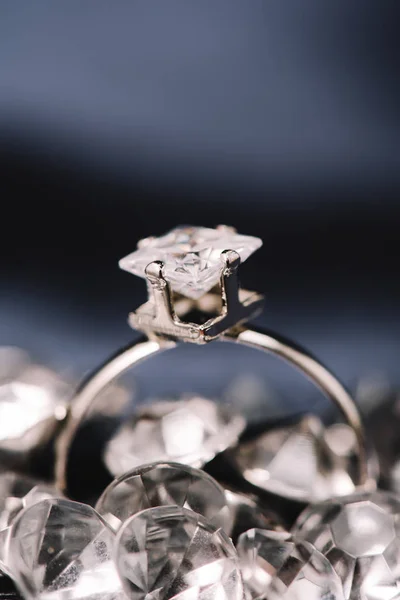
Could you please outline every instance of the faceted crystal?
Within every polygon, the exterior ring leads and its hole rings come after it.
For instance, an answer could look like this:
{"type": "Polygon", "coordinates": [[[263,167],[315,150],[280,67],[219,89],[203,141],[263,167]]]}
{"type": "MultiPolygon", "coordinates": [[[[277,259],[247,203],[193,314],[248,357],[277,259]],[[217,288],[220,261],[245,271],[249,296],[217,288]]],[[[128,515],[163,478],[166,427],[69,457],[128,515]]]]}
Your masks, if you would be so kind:
{"type": "Polygon", "coordinates": [[[258,598],[263,596],[266,592],[271,582],[272,578],[283,566],[285,562],[294,549],[294,543],[291,539],[290,534],[286,532],[277,532],[254,528],[243,533],[239,538],[237,544],[237,548],[244,585],[248,596],[252,598],[258,598]]]}
{"type": "Polygon", "coordinates": [[[138,276],[145,277],[145,270],[148,264],[154,261],[162,261],[164,265],[163,275],[170,284],[173,290],[187,297],[195,299],[199,298],[207,292],[218,283],[223,266],[220,254],[225,250],[234,250],[239,254],[242,262],[246,260],[250,255],[262,245],[262,240],[255,237],[236,234],[232,229],[225,227],[214,229],[199,227],[184,226],[175,228],[161,237],[149,239],[134,252],[120,260],[119,264],[121,268],[138,276]]]}
{"type": "Polygon", "coordinates": [[[144,509],[165,505],[174,505],[187,508],[206,517],[216,528],[222,527],[229,535],[231,528],[231,518],[224,491],[218,483],[209,475],[202,471],[177,463],[156,463],[139,467],[115,480],[106,489],[97,503],[96,509],[114,529],[118,529],[121,524],[131,516],[144,509]]]}
{"type": "Polygon", "coordinates": [[[117,567],[125,589],[132,600],[168,600],[173,598],[177,600],[243,600],[243,590],[236,552],[228,537],[220,530],[215,529],[204,517],[189,510],[173,506],[164,506],[145,510],[127,520],[120,529],[117,538],[116,555],[117,567]]]}
{"type": "MultiPolygon", "coordinates": [[[[277,563],[278,569],[270,584],[267,594],[263,596],[270,600],[344,600],[343,589],[340,579],[327,559],[310,544],[306,542],[298,542],[280,566],[281,558],[278,553],[277,563]]],[[[287,547],[283,552],[286,553],[287,547]]]]}
{"type": "Polygon", "coordinates": [[[346,599],[357,600],[385,600],[399,598],[400,580],[400,498],[385,492],[368,493],[364,492],[328,501],[309,507],[300,517],[294,529],[294,534],[297,539],[304,539],[314,544],[328,559],[342,580],[346,599]]]}
{"type": "Polygon", "coordinates": [[[313,416],[307,416],[294,425],[273,429],[250,441],[240,445],[235,452],[236,463],[246,480],[258,487],[282,496],[304,501],[319,500],[335,495],[343,495],[354,491],[354,485],[350,472],[350,461],[348,455],[337,450],[334,446],[348,447],[348,438],[352,433],[351,429],[345,427],[339,431],[326,429],[318,418],[313,416]]]}
{"type": "Polygon", "coordinates": [[[9,572],[8,565],[8,544],[10,529],[13,522],[19,513],[24,509],[44,499],[53,498],[60,494],[56,489],[51,486],[11,472],[0,473],[0,567],[4,572],[9,572]]]}
{"type": "Polygon", "coordinates": [[[25,598],[34,598],[40,600],[57,600],[61,598],[77,600],[121,600],[125,597],[116,568],[111,556],[114,539],[113,531],[92,508],[86,505],[62,499],[54,499],[42,501],[24,510],[12,525],[10,539],[10,567],[12,576],[25,598]]]}
{"type": "Polygon", "coordinates": [[[24,459],[24,455],[48,439],[53,432],[58,420],[65,416],[67,399],[69,387],[56,373],[44,367],[30,363],[28,357],[20,350],[9,348],[1,348],[0,353],[0,454],[2,462],[12,466],[18,464],[24,459]]]}
{"type": "Polygon", "coordinates": [[[138,466],[155,461],[172,461],[187,464],[196,467],[201,467],[218,453],[235,444],[245,425],[244,419],[239,415],[233,413],[226,407],[200,397],[192,397],[186,400],[158,402],[142,408],[132,420],[123,424],[107,445],[104,458],[107,467],[114,476],[118,476],[138,466]]]}
{"type": "Polygon", "coordinates": [[[254,497],[226,489],[225,494],[230,512],[232,524],[231,539],[235,542],[242,533],[254,528],[278,531],[283,531],[283,527],[278,516],[265,504],[255,500],[254,497]]]}

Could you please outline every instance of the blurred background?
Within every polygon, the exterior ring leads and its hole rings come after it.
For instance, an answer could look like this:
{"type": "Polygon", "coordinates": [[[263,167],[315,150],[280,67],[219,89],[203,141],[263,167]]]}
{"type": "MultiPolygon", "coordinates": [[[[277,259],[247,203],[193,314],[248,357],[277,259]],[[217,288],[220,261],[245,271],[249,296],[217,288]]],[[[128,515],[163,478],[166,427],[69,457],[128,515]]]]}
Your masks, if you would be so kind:
{"type": "MultiPolygon", "coordinates": [[[[400,384],[399,194],[400,190],[399,114],[400,94],[398,85],[400,4],[393,2],[320,2],[316,0],[257,1],[149,2],[120,1],[112,6],[101,0],[94,3],[19,3],[4,0],[0,7],[0,114],[1,248],[0,343],[21,346],[51,366],[78,378],[135,336],[126,324],[127,314],[146,298],[144,282],[117,269],[117,260],[133,250],[139,237],[163,233],[177,224],[214,225],[225,223],[264,239],[264,245],[241,270],[244,286],[266,293],[266,308],[261,322],[307,346],[353,388],[359,378],[377,372],[400,384]]],[[[271,368],[272,388],[295,404],[308,395],[287,370],[271,368]]],[[[173,378],[192,377],[193,366],[174,363],[173,378]]],[[[160,390],[172,376],[169,359],[161,364],[160,390]]],[[[218,378],[220,366],[217,362],[205,378],[218,378]]]]}

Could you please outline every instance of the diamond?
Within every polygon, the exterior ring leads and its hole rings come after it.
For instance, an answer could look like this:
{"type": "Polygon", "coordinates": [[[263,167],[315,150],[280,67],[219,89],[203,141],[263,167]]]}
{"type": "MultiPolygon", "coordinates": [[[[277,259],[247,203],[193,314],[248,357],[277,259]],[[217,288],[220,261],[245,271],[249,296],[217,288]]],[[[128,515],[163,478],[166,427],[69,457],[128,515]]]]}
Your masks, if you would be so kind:
{"type": "Polygon", "coordinates": [[[156,463],[139,467],[117,479],[108,486],[97,503],[96,509],[114,529],[118,529],[122,522],[144,509],[165,505],[174,505],[187,508],[206,517],[216,528],[222,527],[229,535],[231,528],[231,518],[224,491],[218,483],[209,475],[202,471],[177,463],[156,463]]]}
{"type": "Polygon", "coordinates": [[[0,567],[4,572],[9,572],[8,565],[8,543],[11,526],[14,520],[22,510],[44,499],[52,498],[60,495],[56,489],[50,486],[26,477],[10,472],[0,473],[0,567]]]}
{"type": "Polygon", "coordinates": [[[220,530],[215,529],[205,518],[189,510],[174,506],[163,506],[142,511],[125,522],[118,533],[115,553],[118,570],[125,589],[132,600],[168,600],[172,598],[182,600],[243,600],[243,589],[236,551],[228,537],[220,530]]]}
{"type": "Polygon", "coordinates": [[[262,505],[251,496],[234,491],[226,489],[225,495],[231,515],[232,527],[231,538],[235,542],[241,534],[251,529],[257,528],[258,529],[283,530],[280,519],[270,508],[266,508],[265,503],[262,505]]]}
{"type": "Polygon", "coordinates": [[[111,557],[112,548],[114,541],[114,533],[96,512],[90,506],[62,499],[55,499],[42,501],[26,509],[20,514],[12,525],[10,539],[10,567],[12,576],[24,597],[42,600],[57,600],[61,597],[83,600],[121,600],[125,597],[115,565],[111,557]]]}
{"type": "Polygon", "coordinates": [[[262,245],[262,239],[250,236],[240,235],[227,227],[212,229],[202,227],[182,226],[174,229],[159,238],[151,238],[134,252],[120,260],[119,265],[122,269],[141,277],[146,277],[145,272],[147,265],[155,261],[160,261],[164,263],[163,275],[174,291],[193,299],[198,299],[216,285],[219,281],[223,265],[220,254],[225,250],[233,250],[237,252],[243,262],[256,250],[262,245]]]}
{"type": "Polygon", "coordinates": [[[107,467],[114,476],[119,476],[136,467],[148,463],[159,461],[173,461],[196,467],[201,467],[218,453],[235,444],[246,425],[243,417],[234,413],[227,407],[204,398],[195,396],[185,400],[157,402],[142,408],[132,420],[124,423],[108,443],[105,451],[104,458],[107,467]]]}
{"type": "Polygon", "coordinates": [[[272,578],[267,595],[268,600],[344,600],[343,588],[339,578],[328,560],[308,542],[297,542],[280,567],[277,559],[278,569],[276,575],[272,578]]]}
{"type": "MultiPolygon", "coordinates": [[[[347,455],[339,456],[334,447],[337,443],[338,431],[326,429],[317,417],[308,415],[295,424],[270,430],[255,439],[240,445],[235,452],[236,463],[246,480],[260,488],[282,496],[304,501],[319,500],[335,495],[344,495],[354,491],[354,484],[349,472],[350,462],[347,455]]],[[[350,433],[340,430],[340,436],[343,442],[344,433],[350,433]]]]}
{"type": "Polygon", "coordinates": [[[315,600],[344,600],[341,582],[327,559],[310,544],[306,542],[298,542],[292,539],[289,533],[252,529],[240,536],[237,547],[246,594],[248,598],[268,598],[268,600],[296,600],[300,599],[315,600]]]}
{"type": "Polygon", "coordinates": [[[67,395],[69,390],[68,386],[56,373],[42,366],[30,363],[25,353],[17,349],[7,348],[1,348],[0,353],[1,372],[0,377],[0,453],[2,462],[12,467],[19,464],[26,459],[26,454],[47,440],[52,434],[56,426],[57,420],[65,417],[67,395]]]}
{"type": "Polygon", "coordinates": [[[269,531],[257,528],[253,528],[240,535],[237,544],[237,549],[240,561],[240,566],[247,595],[253,598],[258,598],[265,594],[271,582],[272,578],[282,567],[294,548],[294,544],[288,532],[279,532],[269,531]]]}
{"type": "Polygon", "coordinates": [[[311,506],[300,517],[294,529],[294,534],[297,539],[304,539],[314,544],[327,558],[340,576],[343,583],[346,600],[384,600],[398,598],[400,583],[400,531],[399,527],[400,511],[400,500],[394,495],[381,491],[373,493],[358,493],[311,506]]]}

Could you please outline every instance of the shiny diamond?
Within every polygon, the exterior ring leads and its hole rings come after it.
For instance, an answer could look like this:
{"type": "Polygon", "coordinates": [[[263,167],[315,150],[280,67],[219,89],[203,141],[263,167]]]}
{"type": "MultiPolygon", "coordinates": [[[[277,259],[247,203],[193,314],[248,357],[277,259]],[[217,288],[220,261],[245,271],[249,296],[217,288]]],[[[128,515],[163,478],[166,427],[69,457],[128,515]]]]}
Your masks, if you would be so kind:
{"type": "Polygon", "coordinates": [[[247,595],[252,598],[259,598],[265,594],[271,582],[272,578],[283,566],[285,562],[294,549],[294,543],[291,539],[290,534],[286,532],[276,532],[255,528],[247,531],[240,536],[237,543],[237,549],[240,561],[240,566],[247,595]]]}
{"type": "Polygon", "coordinates": [[[69,389],[66,383],[54,372],[44,367],[30,363],[28,358],[21,350],[10,348],[1,348],[0,353],[0,454],[2,461],[12,466],[24,459],[24,455],[48,439],[54,431],[57,421],[65,416],[67,396],[69,389]]]}
{"type": "Polygon", "coordinates": [[[173,290],[187,297],[195,299],[199,298],[217,284],[220,278],[222,268],[221,253],[225,250],[233,250],[237,252],[243,262],[256,250],[262,245],[262,240],[258,238],[236,234],[232,229],[225,227],[214,229],[199,227],[182,226],[174,229],[161,237],[145,240],[139,249],[120,260],[119,266],[125,270],[141,277],[145,277],[145,269],[149,263],[161,260],[164,264],[164,277],[170,283],[173,290]]]}
{"type": "Polygon", "coordinates": [[[233,413],[226,407],[200,397],[194,397],[186,400],[158,402],[142,408],[132,420],[122,425],[106,447],[104,459],[108,468],[113,475],[118,476],[138,466],[155,461],[172,461],[200,467],[210,460],[218,453],[235,444],[245,425],[244,419],[239,415],[233,413]]]}
{"type": "Polygon", "coordinates": [[[346,599],[357,600],[385,600],[399,598],[400,590],[400,500],[393,495],[383,492],[359,493],[315,505],[307,509],[300,517],[294,531],[295,538],[308,540],[326,556],[342,579],[346,599]]]}
{"type": "Polygon", "coordinates": [[[338,576],[327,559],[310,544],[306,542],[297,542],[290,553],[280,566],[280,557],[277,561],[278,569],[270,584],[266,597],[270,600],[344,600],[343,588],[338,576]]]}
{"type": "Polygon", "coordinates": [[[228,537],[220,530],[215,529],[205,518],[189,510],[172,506],[164,506],[145,510],[127,520],[120,529],[117,538],[116,558],[118,569],[124,586],[132,600],[168,600],[172,598],[182,600],[243,600],[243,590],[236,552],[228,537]]]}
{"type": "Polygon", "coordinates": [[[230,512],[232,523],[231,539],[235,542],[242,533],[254,528],[278,531],[283,531],[283,527],[278,516],[268,507],[264,504],[257,501],[251,496],[229,490],[225,490],[225,495],[230,512]]]}
{"type": "Polygon", "coordinates": [[[346,447],[351,453],[351,440],[346,439],[352,434],[351,429],[325,429],[318,417],[306,416],[300,422],[290,426],[277,428],[269,431],[257,438],[241,445],[235,452],[236,462],[244,477],[254,485],[282,496],[307,501],[327,498],[333,495],[343,495],[354,491],[354,483],[348,471],[350,467],[349,454],[340,455],[340,450],[346,447]],[[340,446],[338,451],[334,446],[340,446]]]}
{"type": "Polygon", "coordinates": [[[121,600],[125,597],[115,565],[111,557],[112,548],[114,541],[114,533],[95,511],[89,506],[67,500],[55,499],[42,501],[24,510],[18,517],[12,526],[10,540],[10,568],[14,579],[25,598],[33,598],[41,600],[77,599],[82,600],[121,600]]]}
{"type": "Polygon", "coordinates": [[[224,491],[214,479],[203,471],[176,463],[156,463],[140,467],[118,478],[108,486],[97,503],[96,509],[114,529],[118,529],[121,524],[131,516],[144,509],[165,505],[174,505],[187,508],[206,517],[216,527],[222,527],[229,535],[231,528],[231,518],[224,491]]]}
{"type": "Polygon", "coordinates": [[[53,498],[60,494],[56,489],[50,486],[32,479],[10,472],[0,473],[0,567],[3,571],[8,572],[8,545],[10,529],[14,520],[22,510],[44,499],[53,498]]]}

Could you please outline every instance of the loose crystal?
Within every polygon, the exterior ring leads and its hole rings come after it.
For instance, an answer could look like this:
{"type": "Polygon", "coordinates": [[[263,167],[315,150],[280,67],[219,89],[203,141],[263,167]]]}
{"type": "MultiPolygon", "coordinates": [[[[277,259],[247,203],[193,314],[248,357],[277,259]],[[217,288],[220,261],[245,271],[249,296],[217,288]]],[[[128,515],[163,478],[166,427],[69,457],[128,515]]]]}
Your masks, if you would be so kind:
{"type": "MultiPolygon", "coordinates": [[[[341,581],[328,560],[308,542],[297,542],[272,579],[267,593],[264,597],[270,600],[344,600],[343,590],[341,581]]],[[[277,564],[279,565],[279,558],[277,564]]]]}
{"type": "Polygon", "coordinates": [[[186,400],[158,402],[142,408],[134,418],[122,425],[106,447],[104,458],[106,466],[114,476],[118,476],[140,465],[157,461],[170,461],[182,463],[197,467],[201,467],[218,453],[235,444],[245,425],[244,419],[226,407],[201,397],[192,397],[186,400]]]}
{"type": "Polygon", "coordinates": [[[42,500],[55,497],[59,494],[57,490],[51,486],[23,476],[10,472],[0,473],[0,568],[5,572],[9,572],[8,565],[8,544],[11,525],[19,513],[24,509],[42,500]]]}
{"type": "Polygon", "coordinates": [[[223,266],[220,254],[225,250],[234,250],[239,254],[242,262],[246,260],[250,255],[262,245],[262,239],[238,234],[228,227],[213,229],[198,227],[184,226],[175,228],[161,237],[149,239],[134,252],[120,260],[119,264],[121,268],[138,276],[145,277],[145,270],[148,264],[157,261],[162,261],[164,265],[163,273],[165,278],[170,284],[173,290],[187,297],[195,299],[199,298],[206,293],[218,283],[223,266]]]}
{"type": "MultiPolygon", "coordinates": [[[[306,416],[299,422],[293,425],[273,429],[250,441],[240,445],[235,452],[236,462],[245,479],[258,487],[282,496],[304,501],[319,500],[335,495],[343,495],[354,491],[354,484],[351,476],[348,455],[340,456],[333,446],[337,443],[338,431],[326,429],[318,418],[313,416],[306,416]]],[[[341,430],[340,435],[343,447],[345,434],[350,432],[341,430]]]]}
{"type": "Polygon", "coordinates": [[[17,349],[3,348],[0,351],[0,454],[2,462],[12,467],[25,460],[26,454],[45,441],[52,434],[58,419],[65,417],[67,395],[69,390],[67,383],[60,378],[56,373],[42,366],[31,363],[25,353],[17,349]]]}
{"type": "Polygon", "coordinates": [[[144,509],[165,505],[174,505],[187,508],[206,517],[216,527],[222,527],[229,535],[231,528],[231,518],[224,491],[218,483],[209,475],[202,471],[177,463],[156,463],[139,467],[115,480],[107,487],[97,503],[96,509],[114,529],[118,529],[122,522],[144,509]]]}
{"type": "Polygon", "coordinates": [[[240,561],[240,566],[247,595],[253,599],[262,597],[267,591],[273,577],[282,567],[294,549],[294,543],[287,532],[277,532],[265,530],[257,528],[253,528],[243,533],[239,538],[237,544],[237,549],[240,561]]]}
{"type": "Polygon", "coordinates": [[[90,506],[62,499],[42,500],[23,511],[12,525],[10,539],[10,566],[13,578],[26,599],[57,600],[61,598],[77,600],[121,600],[125,597],[116,568],[111,556],[114,539],[114,533],[98,514],[90,506]]]}
{"type": "Polygon", "coordinates": [[[400,500],[388,492],[360,493],[323,502],[310,507],[300,516],[293,532],[297,539],[304,539],[314,544],[328,559],[342,580],[346,600],[385,600],[398,598],[400,585],[400,500]]]}
{"type": "Polygon", "coordinates": [[[243,600],[243,589],[236,551],[228,537],[220,530],[215,529],[204,517],[189,510],[174,506],[163,506],[145,510],[127,520],[119,530],[115,554],[118,570],[125,589],[132,600],[168,600],[173,598],[177,600],[243,600]]]}
{"type": "Polygon", "coordinates": [[[225,495],[231,515],[232,527],[231,537],[234,543],[241,534],[253,528],[275,530],[283,531],[283,528],[280,519],[272,510],[254,499],[254,497],[226,489],[225,495]]]}

